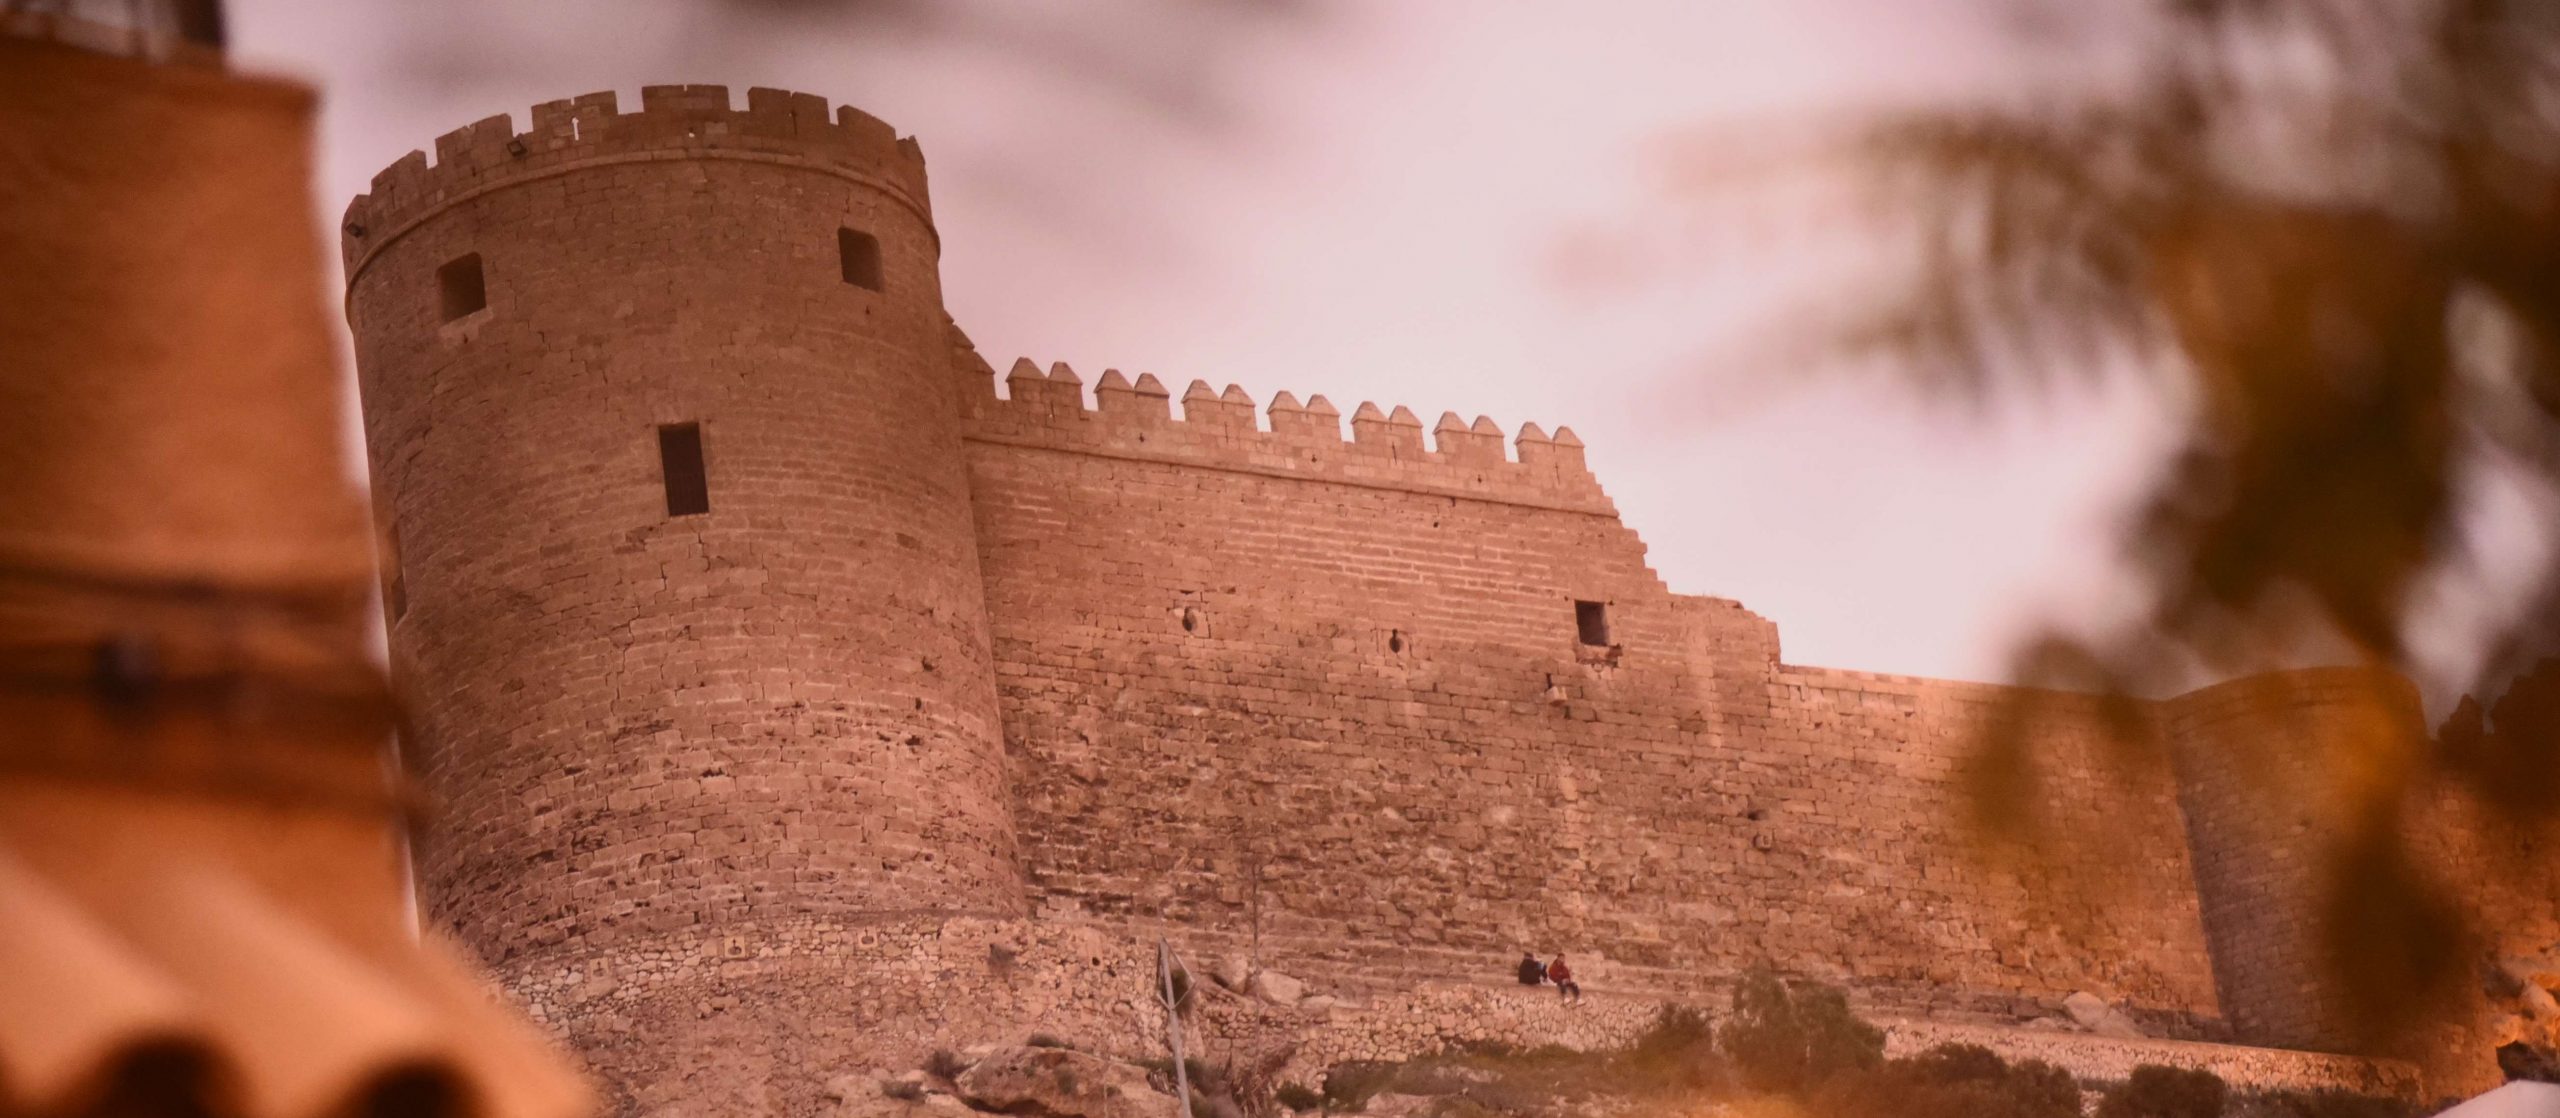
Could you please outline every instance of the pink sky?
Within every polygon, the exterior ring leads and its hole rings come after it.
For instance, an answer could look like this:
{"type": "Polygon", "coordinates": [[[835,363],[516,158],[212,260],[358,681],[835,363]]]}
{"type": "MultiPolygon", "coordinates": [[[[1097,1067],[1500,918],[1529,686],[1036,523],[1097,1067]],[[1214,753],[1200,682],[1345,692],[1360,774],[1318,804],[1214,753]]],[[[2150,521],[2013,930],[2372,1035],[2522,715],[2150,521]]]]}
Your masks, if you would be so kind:
{"type": "Polygon", "coordinates": [[[1767,322],[1825,297],[1831,285],[1767,239],[1687,227],[1637,247],[1694,262],[1675,278],[1605,294],[1559,281],[1559,245],[1669,226],[1649,194],[1666,138],[1711,123],[1744,136],[1808,114],[1936,95],[2032,64],[1969,3],[1901,0],[1520,4],[1439,0],[1317,5],[1313,18],[1214,24],[1193,4],[957,5],[1008,20],[1004,36],[906,37],[799,15],[789,3],[707,6],[666,0],[456,0],[443,4],[232,0],[242,63],[314,79],[327,92],[320,219],[328,224],[381,166],[472,119],[578,93],[672,82],[784,86],[859,105],[921,139],[931,168],[948,306],[991,362],[1066,360],[1092,381],[1105,367],[1242,386],[1261,402],[1279,390],[1410,406],[1430,424],[1443,410],[1571,428],[1672,590],[1732,597],[1778,622],[1790,662],[1959,678],[1998,677],[2010,642],[2049,611],[2081,614],[2125,598],[2108,558],[2107,515],[2141,482],[2169,429],[2169,409],[2128,391],[2051,400],[2034,412],[1969,418],[1885,382],[1811,376],[1766,358],[1767,322]]]}

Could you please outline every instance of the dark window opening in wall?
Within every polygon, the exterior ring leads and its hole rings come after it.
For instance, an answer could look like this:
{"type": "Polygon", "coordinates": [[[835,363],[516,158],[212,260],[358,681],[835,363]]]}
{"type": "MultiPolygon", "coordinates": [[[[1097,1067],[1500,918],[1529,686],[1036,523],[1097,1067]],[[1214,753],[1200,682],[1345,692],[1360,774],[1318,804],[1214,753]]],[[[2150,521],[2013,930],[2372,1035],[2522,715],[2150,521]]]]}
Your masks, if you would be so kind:
{"type": "Polygon", "coordinates": [[[1574,603],[1579,642],[1585,646],[1606,647],[1611,643],[1605,603],[1578,600],[1574,603]]]}
{"type": "Polygon", "coordinates": [[[880,247],[876,238],[869,234],[845,228],[839,228],[839,245],[843,280],[847,283],[875,291],[882,290],[882,281],[880,247]]]}
{"type": "Polygon", "coordinates": [[[672,517],[708,513],[709,504],[700,428],[698,423],[662,425],[657,429],[668,515],[672,517]]]}
{"type": "Polygon", "coordinates": [[[1407,643],[1400,630],[1391,630],[1387,642],[1388,651],[1392,654],[1401,654],[1407,649],[1407,643]]]}
{"type": "Polygon", "coordinates": [[[482,258],[476,253],[461,257],[440,267],[437,272],[443,321],[451,322],[481,310],[487,305],[482,258]]]}
{"type": "Polygon", "coordinates": [[[1198,610],[1186,606],[1180,613],[1180,626],[1187,633],[1195,633],[1199,631],[1201,619],[1198,610]]]}

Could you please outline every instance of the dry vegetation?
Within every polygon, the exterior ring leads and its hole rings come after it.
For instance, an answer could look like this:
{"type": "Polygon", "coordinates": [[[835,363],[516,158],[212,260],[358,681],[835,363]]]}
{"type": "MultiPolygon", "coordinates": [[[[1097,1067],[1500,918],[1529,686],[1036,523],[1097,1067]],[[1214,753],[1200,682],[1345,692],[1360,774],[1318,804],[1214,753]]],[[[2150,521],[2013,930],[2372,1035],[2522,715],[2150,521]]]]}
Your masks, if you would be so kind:
{"type": "Polygon", "coordinates": [[[1671,1007],[1636,1044],[1618,1051],[1580,1052],[1552,1047],[1524,1051],[1480,1046],[1402,1062],[1354,1062],[1329,1068],[1319,1090],[1293,1086],[1276,1092],[1275,1103],[1292,1111],[1421,1118],[1570,1118],[1691,1114],[1754,1118],[2080,1118],[2087,1102],[2101,1118],[2408,1118],[2407,1104],[2338,1093],[2238,1096],[2210,1073],[2145,1065],[2127,1081],[2091,1095],[2060,1068],[2035,1060],[2012,1063],[1979,1046],[1948,1045],[1894,1060],[1885,1058],[1883,1032],[1851,1011],[1840,989],[1813,982],[1789,982],[1762,967],[1747,974],[1736,992],[1733,1010],[1719,1026],[1695,1009],[1671,1007]]]}

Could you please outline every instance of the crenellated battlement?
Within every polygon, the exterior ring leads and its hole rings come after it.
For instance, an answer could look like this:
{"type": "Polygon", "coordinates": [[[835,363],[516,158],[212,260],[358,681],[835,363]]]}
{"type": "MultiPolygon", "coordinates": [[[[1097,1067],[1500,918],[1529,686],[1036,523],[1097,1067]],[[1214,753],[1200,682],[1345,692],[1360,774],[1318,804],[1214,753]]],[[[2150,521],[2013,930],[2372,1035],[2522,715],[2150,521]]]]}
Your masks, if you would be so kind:
{"type": "Polygon", "coordinates": [[[342,252],[351,278],[364,260],[421,218],[454,201],[498,185],[537,178],[575,166],[646,159],[727,157],[791,162],[833,169],[873,180],[930,221],[923,155],[914,138],[900,138],[888,124],[848,104],[832,109],[824,97],[767,88],[750,88],[744,111],[733,108],[728,87],[720,85],[644,86],[638,112],[621,112],[616,92],[604,91],[533,105],[528,130],[516,132],[509,114],[494,115],[437,137],[433,157],[414,150],[374,176],[370,192],[352,199],[342,221],[342,252]]]}
{"type": "Polygon", "coordinates": [[[1301,400],[1287,390],[1275,394],[1258,419],[1256,400],[1235,384],[1220,390],[1196,379],[1182,394],[1177,416],[1171,391],[1151,373],[1131,380],[1118,370],[1106,370],[1093,387],[1094,407],[1087,406],[1083,379],[1063,362],[1044,371],[1028,359],[1017,360],[1003,378],[1007,391],[999,397],[992,367],[963,350],[964,417],[971,440],[1522,503],[1616,516],[1616,510],[1587,467],[1582,441],[1566,426],[1550,434],[1534,423],[1522,424],[1507,451],[1505,430],[1487,416],[1468,421],[1449,411],[1428,432],[1412,410],[1363,402],[1352,411],[1346,440],[1340,410],[1320,394],[1301,400]]]}

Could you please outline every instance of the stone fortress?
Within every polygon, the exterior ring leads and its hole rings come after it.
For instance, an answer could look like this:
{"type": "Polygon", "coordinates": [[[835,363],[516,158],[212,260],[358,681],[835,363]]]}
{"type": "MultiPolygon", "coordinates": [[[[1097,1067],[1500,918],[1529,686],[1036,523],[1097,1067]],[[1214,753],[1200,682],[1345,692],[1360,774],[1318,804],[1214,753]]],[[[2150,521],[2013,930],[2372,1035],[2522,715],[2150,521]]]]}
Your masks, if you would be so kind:
{"type": "MultiPolygon", "coordinates": [[[[2193,1052],[2345,1048],[2349,1025],[2318,976],[2316,757],[2324,736],[2419,715],[2415,691],[2397,678],[2339,669],[2250,678],[2131,708],[2055,693],[2019,708],[2005,688],[1796,666],[1781,659],[1776,626],[1732,601],[1670,592],[1588,469],[1574,434],[1359,404],[1348,417],[1323,397],[1222,390],[1018,363],[999,379],[944,311],[923,155],[876,118],[802,93],[652,86],[635,112],[601,92],[477,122],[388,167],[346,211],[342,239],[384,564],[392,668],[411,708],[404,749],[447,819],[415,843],[421,905],[594,1064],[626,1113],[807,1112],[829,1074],[1040,1028],[1152,1053],[1162,1025],[1149,991],[1158,936],[1199,960],[1244,957],[1309,984],[1308,996],[1239,999],[1205,1027],[1296,1038],[1302,1056],[1389,1053],[1476,1035],[1588,1041],[1662,999],[1709,999],[1753,960],[1843,983],[1869,1011],[1917,1029],[2014,1027],[2094,992],[2153,1040],[2038,1033],[2193,1052]],[[2059,840],[2024,858],[1984,859],[1958,817],[1963,766],[1988,718],[2021,708],[2059,840]],[[1522,949],[1571,954],[1594,998],[1580,1019],[1501,988],[1522,949]],[[2269,753],[2298,761],[2301,798],[2275,801],[2238,758],[2269,753]]],[[[2516,935],[2555,939],[2545,903],[2516,935]]]]}

